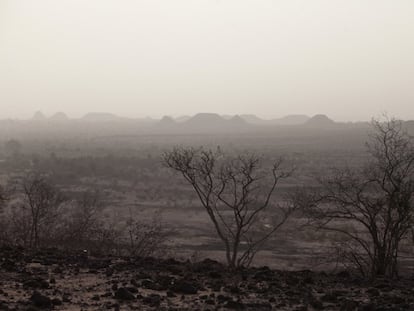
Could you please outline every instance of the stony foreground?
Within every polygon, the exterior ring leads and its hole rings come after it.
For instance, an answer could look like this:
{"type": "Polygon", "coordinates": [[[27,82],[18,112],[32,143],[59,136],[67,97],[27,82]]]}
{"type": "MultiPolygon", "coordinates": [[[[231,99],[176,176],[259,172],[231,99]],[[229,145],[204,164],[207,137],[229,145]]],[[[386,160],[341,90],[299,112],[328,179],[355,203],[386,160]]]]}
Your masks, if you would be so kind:
{"type": "Polygon", "coordinates": [[[271,270],[267,267],[247,269],[235,272],[229,272],[219,263],[208,259],[198,263],[180,262],[173,260],[114,258],[96,258],[70,254],[64,254],[55,250],[41,251],[31,255],[19,249],[3,248],[0,251],[0,310],[202,310],[340,310],[344,311],[363,310],[414,310],[414,280],[408,278],[397,281],[379,280],[369,283],[344,272],[336,274],[317,273],[309,271],[292,272],[271,270]]]}

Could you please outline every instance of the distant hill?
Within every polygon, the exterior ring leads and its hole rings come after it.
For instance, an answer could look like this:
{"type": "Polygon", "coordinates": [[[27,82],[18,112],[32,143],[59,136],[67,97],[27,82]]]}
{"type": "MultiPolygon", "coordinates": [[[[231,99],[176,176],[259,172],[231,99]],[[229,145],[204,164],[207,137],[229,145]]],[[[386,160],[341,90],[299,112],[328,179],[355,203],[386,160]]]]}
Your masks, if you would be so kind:
{"type": "Polygon", "coordinates": [[[185,115],[183,116],[182,116],[175,118],[175,121],[180,122],[184,122],[190,119],[192,117],[185,115]]]}
{"type": "Polygon", "coordinates": [[[318,114],[314,116],[307,121],[306,121],[304,125],[314,127],[328,127],[332,126],[336,124],[336,122],[329,118],[325,115],[321,114],[318,114]]]}
{"type": "Polygon", "coordinates": [[[56,113],[49,118],[49,120],[58,121],[65,121],[69,120],[68,116],[63,112],[58,112],[56,113]]]}
{"type": "Polygon", "coordinates": [[[243,114],[239,116],[247,122],[251,124],[262,124],[267,122],[267,120],[264,120],[260,118],[253,114],[243,114]]]}
{"type": "Polygon", "coordinates": [[[228,119],[225,119],[230,122],[232,122],[230,123],[234,125],[243,126],[247,124],[247,123],[244,119],[237,115],[234,116],[228,119]]]}
{"type": "Polygon", "coordinates": [[[166,127],[170,127],[176,125],[177,123],[172,117],[168,116],[164,116],[158,123],[159,126],[166,127]]]}
{"type": "Polygon", "coordinates": [[[186,125],[191,125],[204,127],[202,126],[210,126],[216,124],[222,124],[228,122],[218,114],[214,113],[198,113],[186,121],[185,122],[186,125]]]}
{"type": "Polygon", "coordinates": [[[303,124],[308,121],[310,117],[306,115],[288,115],[284,117],[276,119],[265,120],[260,118],[255,115],[251,114],[245,114],[240,116],[242,118],[247,122],[251,124],[262,125],[296,125],[303,124]]]}
{"type": "Polygon", "coordinates": [[[296,125],[303,124],[309,121],[310,119],[310,117],[306,115],[287,115],[287,116],[277,119],[273,120],[273,122],[282,125],[296,125]]]}
{"type": "Polygon", "coordinates": [[[40,111],[36,111],[33,116],[32,119],[33,120],[38,121],[42,121],[47,119],[45,115],[40,111]]]}
{"type": "Polygon", "coordinates": [[[109,113],[93,112],[95,113],[89,113],[82,117],[82,120],[87,121],[116,121],[121,119],[121,118],[113,114],[109,113]]]}
{"type": "Polygon", "coordinates": [[[226,114],[224,115],[220,115],[221,117],[227,120],[228,120],[234,117],[234,115],[230,115],[226,114]]]}
{"type": "Polygon", "coordinates": [[[186,131],[190,133],[193,132],[214,132],[227,131],[242,130],[249,127],[249,124],[243,119],[239,116],[233,116],[227,119],[215,113],[200,113],[195,115],[187,120],[183,122],[179,123],[181,129],[186,131]]]}

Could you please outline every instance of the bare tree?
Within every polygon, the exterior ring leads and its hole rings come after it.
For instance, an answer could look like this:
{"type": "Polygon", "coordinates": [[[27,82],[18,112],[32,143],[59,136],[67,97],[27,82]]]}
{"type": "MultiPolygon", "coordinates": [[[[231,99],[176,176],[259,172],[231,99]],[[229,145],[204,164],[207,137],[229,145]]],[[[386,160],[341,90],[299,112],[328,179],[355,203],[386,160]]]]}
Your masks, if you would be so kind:
{"type": "Polygon", "coordinates": [[[272,200],[272,195],[281,179],[291,176],[292,170],[286,171],[281,170],[282,160],[275,161],[267,175],[264,171],[259,157],[246,154],[236,157],[228,157],[218,149],[216,152],[210,150],[187,148],[176,148],[164,154],[164,162],[168,167],[180,172],[185,179],[193,188],[214,226],[218,236],[225,246],[227,264],[232,268],[250,265],[257,252],[269,238],[273,234],[284,224],[292,211],[291,207],[274,204],[272,200]],[[263,223],[264,211],[270,206],[275,207],[274,213],[278,212],[280,217],[275,221],[263,223]]]}
{"type": "Polygon", "coordinates": [[[363,274],[373,277],[380,276],[396,276],[400,243],[408,234],[413,226],[414,198],[414,147],[412,138],[403,130],[402,123],[393,119],[383,122],[373,120],[372,125],[374,130],[367,145],[368,154],[370,158],[367,164],[361,169],[347,169],[335,171],[332,177],[321,180],[322,194],[311,198],[306,202],[309,217],[313,219],[319,227],[342,235],[348,239],[347,245],[342,245],[342,255],[358,267],[363,274]]]}
{"type": "Polygon", "coordinates": [[[24,199],[23,208],[29,212],[30,218],[30,226],[29,247],[33,247],[36,248],[40,246],[41,238],[48,236],[47,231],[49,226],[57,219],[60,206],[65,201],[60,192],[47,181],[45,177],[38,175],[34,175],[26,178],[23,182],[23,191],[24,199]]]}

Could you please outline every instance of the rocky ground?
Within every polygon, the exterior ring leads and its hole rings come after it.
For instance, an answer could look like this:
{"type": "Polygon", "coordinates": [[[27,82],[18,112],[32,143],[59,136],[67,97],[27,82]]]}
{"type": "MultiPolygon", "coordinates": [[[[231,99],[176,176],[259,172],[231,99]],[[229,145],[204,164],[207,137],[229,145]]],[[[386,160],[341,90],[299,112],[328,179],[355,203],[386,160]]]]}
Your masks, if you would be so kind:
{"type": "Polygon", "coordinates": [[[273,270],[266,267],[247,269],[231,273],[220,263],[207,259],[198,263],[180,262],[173,260],[117,258],[96,258],[89,256],[63,253],[55,250],[41,251],[29,254],[20,249],[2,248],[0,252],[0,310],[146,310],[340,310],[344,311],[363,310],[414,310],[414,279],[405,278],[397,281],[379,280],[368,282],[344,272],[334,274],[306,271],[293,272],[273,270]]]}

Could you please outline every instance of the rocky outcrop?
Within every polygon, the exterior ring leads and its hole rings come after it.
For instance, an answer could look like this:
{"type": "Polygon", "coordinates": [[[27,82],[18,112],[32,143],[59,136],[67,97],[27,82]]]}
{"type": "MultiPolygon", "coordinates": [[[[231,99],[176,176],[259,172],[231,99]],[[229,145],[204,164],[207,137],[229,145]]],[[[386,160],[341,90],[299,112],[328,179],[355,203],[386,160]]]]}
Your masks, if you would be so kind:
{"type": "Polygon", "coordinates": [[[94,258],[74,253],[62,253],[57,250],[49,250],[32,253],[26,252],[22,249],[2,248],[0,252],[0,310],[81,310],[225,310],[340,310],[344,311],[367,310],[414,310],[414,280],[410,278],[395,280],[380,279],[370,282],[346,272],[328,274],[323,272],[301,271],[294,272],[273,270],[265,267],[229,271],[221,263],[207,259],[198,263],[180,262],[173,259],[165,260],[150,258],[94,258]]]}

